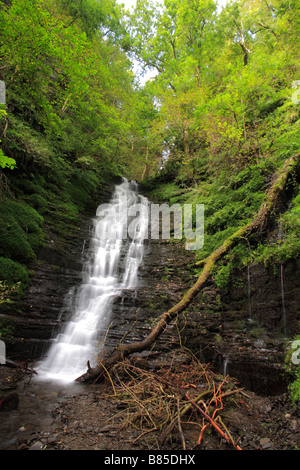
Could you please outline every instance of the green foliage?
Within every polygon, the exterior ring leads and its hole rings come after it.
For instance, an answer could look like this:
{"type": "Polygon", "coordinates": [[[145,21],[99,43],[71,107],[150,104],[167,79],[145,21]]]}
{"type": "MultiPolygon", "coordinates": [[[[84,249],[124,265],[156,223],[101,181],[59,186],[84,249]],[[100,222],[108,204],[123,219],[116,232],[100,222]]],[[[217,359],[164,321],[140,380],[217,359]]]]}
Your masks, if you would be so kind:
{"type": "Polygon", "coordinates": [[[298,402],[300,399],[300,369],[299,367],[295,374],[296,376],[295,380],[290,384],[289,389],[291,396],[291,397],[294,402],[298,402]]]}
{"type": "Polygon", "coordinates": [[[96,0],[57,0],[53,2],[46,0],[16,0],[1,9],[0,33],[2,38],[1,49],[2,65],[0,78],[10,85],[7,89],[7,113],[3,143],[3,152],[7,155],[6,166],[16,160],[20,171],[32,172],[33,168],[43,173],[69,171],[73,163],[84,170],[100,170],[109,168],[112,176],[121,162],[114,159],[123,160],[123,168],[132,158],[132,137],[141,132],[135,121],[139,92],[135,89],[130,63],[122,49],[123,39],[127,34],[121,22],[122,13],[115,0],[100,2],[96,0]]]}
{"type": "Polygon", "coordinates": [[[3,221],[0,231],[0,240],[1,244],[0,253],[1,256],[8,256],[12,259],[17,260],[23,262],[27,262],[34,258],[34,253],[24,232],[16,221],[11,217],[7,217],[5,221],[3,221]]]}
{"type": "Polygon", "coordinates": [[[35,257],[35,252],[40,244],[41,226],[43,222],[43,218],[38,213],[38,212],[27,204],[23,203],[23,204],[8,200],[0,204],[0,217],[1,221],[0,230],[0,256],[5,256],[20,262],[27,262],[35,257]]]}
{"type": "Polygon", "coordinates": [[[54,153],[46,138],[42,134],[35,130],[26,122],[14,116],[10,115],[8,119],[10,124],[7,133],[7,137],[9,145],[6,142],[6,147],[9,153],[18,157],[18,166],[23,168],[32,164],[32,160],[38,166],[49,169],[54,157],[54,153]]]}
{"type": "Polygon", "coordinates": [[[175,182],[171,182],[173,183],[156,185],[154,191],[151,191],[151,194],[154,199],[158,199],[162,201],[168,201],[173,203],[176,200],[175,197],[180,195],[180,193],[186,192],[179,189],[175,182]]]}
{"type": "Polygon", "coordinates": [[[292,101],[292,82],[298,79],[297,48],[297,31],[299,32],[299,6],[293,1],[294,14],[292,18],[289,4],[275,0],[271,6],[261,0],[253,2],[247,0],[233,1],[217,13],[215,2],[209,0],[197,1],[174,0],[166,2],[158,7],[149,0],[140,0],[129,24],[133,37],[133,49],[144,66],[157,69],[157,76],[146,85],[155,95],[159,104],[159,113],[153,126],[157,140],[162,140],[161,149],[169,155],[164,170],[181,185],[197,187],[209,175],[218,175],[225,170],[229,175],[260,164],[266,159],[276,167],[289,155],[299,152],[299,106],[292,101]]]}
{"type": "Polygon", "coordinates": [[[45,214],[47,210],[48,204],[47,200],[44,197],[39,194],[34,193],[24,199],[26,200],[26,202],[41,215],[45,214]]]}
{"type": "Polygon", "coordinates": [[[99,184],[99,180],[98,175],[91,171],[75,171],[73,176],[71,180],[65,182],[64,186],[66,193],[70,198],[70,202],[74,204],[79,211],[83,211],[91,200],[92,197],[96,194],[97,188],[99,184]]]}
{"type": "Polygon", "coordinates": [[[283,214],[278,222],[277,237],[265,244],[260,244],[255,253],[257,260],[263,262],[267,265],[273,264],[278,262],[283,263],[291,259],[299,257],[300,253],[300,196],[299,191],[300,187],[298,186],[295,190],[296,195],[291,202],[289,209],[283,214]]]}
{"type": "Polygon", "coordinates": [[[219,269],[214,277],[217,287],[218,287],[222,290],[223,288],[223,290],[227,287],[231,272],[231,267],[229,263],[221,267],[221,269],[219,269]]]}
{"type": "Polygon", "coordinates": [[[2,336],[9,337],[7,336],[12,336],[15,330],[15,328],[12,320],[4,318],[1,318],[0,321],[0,337],[2,336]]]}
{"type": "Polygon", "coordinates": [[[14,159],[7,157],[4,155],[2,150],[0,148],[0,167],[3,168],[8,168],[13,170],[14,169],[16,165],[16,161],[14,159]]]}
{"type": "MultiPolygon", "coordinates": [[[[0,147],[0,168],[5,169],[3,168],[8,168],[12,170],[16,167],[16,161],[12,158],[10,158],[4,155],[3,151],[0,147]]],[[[0,118],[6,118],[7,114],[5,110],[3,109],[1,109],[1,103],[0,105],[0,118]]],[[[1,144],[1,139],[0,142],[1,144]]]]}
{"type": "Polygon", "coordinates": [[[7,282],[0,281],[0,305],[4,303],[12,303],[11,296],[13,296],[18,292],[20,288],[21,282],[18,282],[12,285],[8,285],[7,282]]]}
{"type": "Polygon", "coordinates": [[[4,257],[0,257],[0,277],[2,284],[4,279],[9,287],[19,282],[26,284],[29,282],[29,275],[27,270],[24,266],[19,263],[15,262],[8,258],[4,257]]]}
{"type": "Polygon", "coordinates": [[[289,386],[289,391],[291,398],[295,404],[298,404],[300,399],[300,368],[299,359],[300,359],[299,355],[300,335],[297,335],[289,345],[285,359],[285,366],[287,373],[291,376],[291,380],[289,386]]]}
{"type": "Polygon", "coordinates": [[[95,35],[96,31],[100,29],[104,33],[110,35],[119,35],[121,31],[122,27],[119,21],[118,14],[118,8],[114,1],[108,0],[100,2],[97,0],[59,0],[59,2],[72,18],[72,22],[79,22],[83,31],[89,36],[91,37],[95,35]]]}
{"type": "Polygon", "coordinates": [[[123,11],[115,0],[54,0],[14,0],[1,4],[0,12],[1,56],[0,79],[6,83],[6,105],[0,105],[2,146],[0,153],[0,231],[1,280],[9,282],[28,281],[26,266],[34,259],[40,247],[47,239],[43,220],[47,228],[54,231],[58,239],[65,239],[70,231],[78,228],[80,221],[80,213],[90,207],[95,208],[102,184],[106,184],[116,175],[141,175],[145,165],[144,161],[139,162],[135,155],[136,147],[145,139],[146,131],[142,118],[151,121],[154,107],[152,98],[137,88],[131,70],[131,64],[123,49],[127,50],[130,42],[122,22],[123,11]]]}

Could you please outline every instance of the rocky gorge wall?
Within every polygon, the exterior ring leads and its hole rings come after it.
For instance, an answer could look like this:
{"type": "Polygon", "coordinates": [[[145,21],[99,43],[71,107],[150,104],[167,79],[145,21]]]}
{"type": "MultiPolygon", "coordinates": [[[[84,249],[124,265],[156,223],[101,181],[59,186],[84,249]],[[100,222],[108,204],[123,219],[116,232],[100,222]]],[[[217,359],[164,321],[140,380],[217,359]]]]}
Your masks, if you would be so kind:
{"type": "Polygon", "coordinates": [[[63,233],[52,224],[47,224],[47,218],[43,227],[44,235],[47,241],[39,250],[34,261],[28,266],[31,274],[30,284],[25,290],[20,299],[15,299],[10,303],[3,303],[0,307],[0,315],[1,323],[6,325],[7,335],[2,335],[1,339],[5,342],[7,359],[14,361],[31,361],[42,357],[47,350],[52,337],[66,318],[68,307],[68,292],[76,287],[81,281],[85,250],[88,245],[92,223],[92,219],[98,205],[109,200],[113,190],[113,186],[99,188],[98,201],[88,207],[85,216],[81,215],[76,226],[74,225],[63,233]]]}
{"type": "Polygon", "coordinates": [[[203,360],[212,364],[214,369],[225,375],[229,374],[237,378],[242,385],[253,391],[263,394],[276,395],[286,391],[288,377],[286,373],[284,364],[288,345],[291,340],[299,331],[300,309],[299,305],[300,287],[300,265],[299,260],[292,260],[284,266],[278,265],[275,270],[266,268],[263,264],[254,264],[235,272],[232,280],[225,291],[218,290],[214,284],[208,285],[195,301],[193,308],[184,314],[188,320],[184,330],[184,342],[194,350],[199,349],[203,360]]]}

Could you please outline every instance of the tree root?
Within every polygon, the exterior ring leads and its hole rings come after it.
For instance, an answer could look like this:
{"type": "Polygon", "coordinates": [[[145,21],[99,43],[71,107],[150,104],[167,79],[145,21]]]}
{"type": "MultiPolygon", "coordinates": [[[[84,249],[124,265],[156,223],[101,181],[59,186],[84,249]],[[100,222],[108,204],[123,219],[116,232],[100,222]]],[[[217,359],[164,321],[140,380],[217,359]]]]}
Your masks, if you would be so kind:
{"type": "MultiPolygon", "coordinates": [[[[128,428],[135,429],[138,435],[131,444],[142,441],[145,446],[152,449],[159,449],[174,445],[184,449],[201,445],[205,430],[212,427],[231,447],[240,450],[222,419],[222,414],[235,404],[235,398],[239,401],[240,394],[243,389],[237,388],[235,379],[218,376],[187,351],[186,356],[190,362],[180,362],[184,351],[180,350],[171,352],[174,359],[178,356],[179,362],[175,360],[175,364],[166,361],[158,371],[140,369],[127,361],[118,364],[114,370],[114,393],[108,396],[122,407],[117,416],[120,429],[128,428]],[[201,433],[197,442],[199,429],[201,433]]],[[[234,438],[238,440],[238,434],[234,438]]]]}

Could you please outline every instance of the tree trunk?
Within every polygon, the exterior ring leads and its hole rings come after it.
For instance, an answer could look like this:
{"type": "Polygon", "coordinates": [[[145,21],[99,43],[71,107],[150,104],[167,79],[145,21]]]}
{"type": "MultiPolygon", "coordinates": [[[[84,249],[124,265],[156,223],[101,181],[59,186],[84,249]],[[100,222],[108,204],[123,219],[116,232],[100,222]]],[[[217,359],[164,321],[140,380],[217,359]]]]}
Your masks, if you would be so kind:
{"type": "Polygon", "coordinates": [[[216,263],[220,259],[243,238],[247,237],[253,233],[264,229],[271,212],[276,206],[280,194],[284,191],[288,177],[296,168],[299,163],[300,156],[296,156],[287,159],[282,168],[275,177],[271,186],[267,192],[259,210],[251,222],[242,227],[224,241],[224,243],[207,258],[196,264],[203,264],[203,269],[200,276],[196,282],[186,293],[180,301],[169,310],[161,315],[156,325],[145,339],[139,342],[132,343],[125,345],[119,345],[109,358],[102,363],[100,363],[94,368],[88,367],[88,371],[75,380],[81,382],[98,381],[105,371],[109,370],[115,364],[135,352],[140,352],[149,348],[157,339],[165,329],[168,324],[182,312],[183,312],[204,286],[209,278],[216,263]]]}

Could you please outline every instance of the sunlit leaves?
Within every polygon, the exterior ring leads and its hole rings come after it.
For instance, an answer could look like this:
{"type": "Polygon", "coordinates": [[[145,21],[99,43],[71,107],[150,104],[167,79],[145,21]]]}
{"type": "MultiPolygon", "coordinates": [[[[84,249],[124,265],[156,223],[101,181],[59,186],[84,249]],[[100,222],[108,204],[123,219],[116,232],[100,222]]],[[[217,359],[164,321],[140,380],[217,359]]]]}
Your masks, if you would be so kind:
{"type": "MultiPolygon", "coordinates": [[[[34,157],[36,164],[54,165],[62,158],[69,164],[76,162],[83,167],[95,166],[92,162],[103,163],[120,157],[119,151],[122,146],[130,146],[129,137],[132,129],[134,94],[134,78],[131,72],[131,64],[123,49],[122,35],[127,36],[121,21],[121,10],[115,0],[55,0],[15,0],[1,12],[1,77],[7,84],[7,91],[9,110],[13,109],[18,118],[8,113],[10,138],[15,137],[12,147],[34,157]],[[46,143],[44,151],[39,152],[43,146],[38,143],[46,143]]],[[[9,161],[5,160],[6,168],[9,161]]]]}
{"type": "Polygon", "coordinates": [[[0,148],[0,168],[8,168],[13,170],[16,166],[16,161],[13,159],[4,155],[2,150],[0,148]]]}
{"type": "MultiPolygon", "coordinates": [[[[149,0],[138,0],[136,9],[131,18],[131,29],[134,39],[134,51],[145,66],[155,67],[159,73],[149,86],[159,101],[159,115],[153,124],[155,131],[160,137],[161,147],[170,156],[175,155],[185,169],[208,152],[211,167],[243,166],[253,161],[259,161],[266,145],[265,133],[271,131],[274,119],[272,112],[289,98],[290,88],[296,77],[299,43],[299,6],[296,1],[286,2],[275,0],[268,2],[261,0],[240,0],[228,2],[227,6],[217,11],[215,2],[211,0],[166,0],[159,7],[149,0]]],[[[278,143],[287,138],[277,136],[278,143]]]]}

